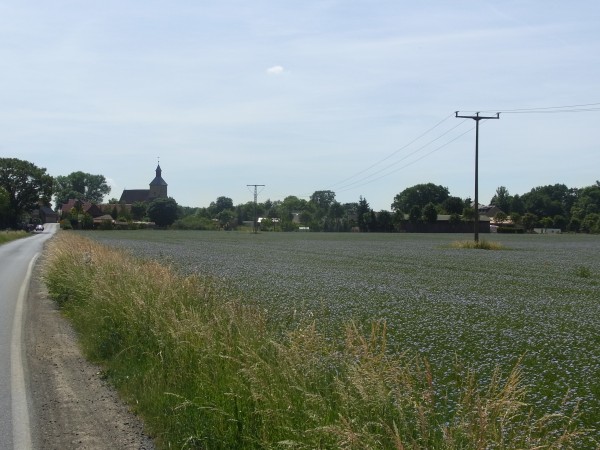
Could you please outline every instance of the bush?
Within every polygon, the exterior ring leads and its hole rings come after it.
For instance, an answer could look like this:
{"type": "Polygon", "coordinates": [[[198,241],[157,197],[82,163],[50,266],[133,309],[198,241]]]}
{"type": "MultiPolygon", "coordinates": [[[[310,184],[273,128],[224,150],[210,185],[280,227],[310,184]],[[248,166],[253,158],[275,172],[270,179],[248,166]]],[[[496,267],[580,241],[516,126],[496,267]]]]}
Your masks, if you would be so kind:
{"type": "Polygon", "coordinates": [[[496,229],[498,233],[511,234],[524,234],[524,230],[523,228],[519,228],[507,226],[500,226],[496,229]]]}
{"type": "Polygon", "coordinates": [[[104,220],[99,224],[98,229],[103,230],[113,230],[114,228],[114,226],[112,220],[104,220]]]}

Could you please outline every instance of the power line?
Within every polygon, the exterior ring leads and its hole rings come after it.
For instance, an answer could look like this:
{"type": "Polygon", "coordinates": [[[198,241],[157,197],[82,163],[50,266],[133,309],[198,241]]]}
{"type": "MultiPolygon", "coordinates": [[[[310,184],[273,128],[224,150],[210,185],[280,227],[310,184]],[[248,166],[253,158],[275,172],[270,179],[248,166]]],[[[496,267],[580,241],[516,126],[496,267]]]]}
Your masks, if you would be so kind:
{"type": "Polygon", "coordinates": [[[405,149],[432,131],[453,116],[451,114],[440,121],[432,127],[427,130],[414,139],[403,146],[396,150],[386,157],[378,161],[366,168],[330,186],[334,187],[354,178],[366,172],[382,163],[386,161],[401,151],[405,149]]]}
{"type": "MultiPolygon", "coordinates": [[[[466,120],[462,122],[443,133],[434,139],[431,140],[422,146],[411,152],[395,162],[386,167],[372,173],[360,179],[350,183],[348,183],[340,187],[340,189],[345,189],[360,183],[370,178],[383,172],[388,171],[391,167],[396,165],[414,155],[443,137],[463,124],[466,120]]],[[[436,151],[454,140],[454,139],[439,147],[434,151],[436,151]]],[[[394,171],[390,172],[390,173],[377,178],[376,179],[382,178],[390,174],[396,172],[394,171]]],[[[421,159],[423,159],[419,157],[415,162],[421,159]]],[[[432,151],[426,155],[433,153],[432,151]]]]}
{"type": "Polygon", "coordinates": [[[581,112],[600,111],[600,102],[591,103],[570,105],[524,108],[502,109],[498,108],[493,110],[478,111],[487,113],[492,112],[499,112],[503,114],[524,114],[547,113],[560,113],[581,112]]]}
{"type": "MultiPolygon", "coordinates": [[[[368,174],[356,180],[349,182],[357,177],[366,173],[381,164],[387,161],[419,140],[440,126],[457,113],[454,113],[441,120],[432,127],[428,129],[417,137],[385,157],[363,169],[331,185],[331,189],[335,188],[336,192],[344,192],[367,185],[393,174],[412,165],[443,148],[471,131],[475,126],[410,162],[391,171],[390,168],[415,155],[433,143],[445,136],[469,119],[466,119],[456,126],[448,130],[417,149],[405,155],[399,159],[385,167],[368,174]]],[[[600,111],[600,102],[593,103],[542,107],[487,110],[477,112],[476,114],[484,113],[505,114],[548,114],[593,112],[600,111]]],[[[488,119],[495,119],[500,117],[487,117],[479,116],[484,122],[488,119]]]]}
{"type": "Polygon", "coordinates": [[[352,189],[355,189],[374,182],[398,172],[408,167],[438,151],[472,131],[475,127],[473,126],[467,130],[445,143],[428,152],[416,159],[400,167],[386,173],[378,177],[371,180],[365,182],[357,186],[350,185],[344,189],[339,190],[338,192],[345,192],[352,189]]]}

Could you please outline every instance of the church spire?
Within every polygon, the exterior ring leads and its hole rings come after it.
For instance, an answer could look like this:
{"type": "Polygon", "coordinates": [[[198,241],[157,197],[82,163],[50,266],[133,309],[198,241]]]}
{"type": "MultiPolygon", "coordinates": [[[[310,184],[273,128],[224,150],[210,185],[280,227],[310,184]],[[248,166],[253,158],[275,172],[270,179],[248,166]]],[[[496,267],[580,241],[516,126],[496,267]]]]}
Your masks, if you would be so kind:
{"type": "Polygon", "coordinates": [[[150,183],[150,194],[149,196],[151,199],[156,198],[167,198],[167,184],[162,177],[162,171],[159,162],[156,168],[156,175],[154,179],[150,183]]]}

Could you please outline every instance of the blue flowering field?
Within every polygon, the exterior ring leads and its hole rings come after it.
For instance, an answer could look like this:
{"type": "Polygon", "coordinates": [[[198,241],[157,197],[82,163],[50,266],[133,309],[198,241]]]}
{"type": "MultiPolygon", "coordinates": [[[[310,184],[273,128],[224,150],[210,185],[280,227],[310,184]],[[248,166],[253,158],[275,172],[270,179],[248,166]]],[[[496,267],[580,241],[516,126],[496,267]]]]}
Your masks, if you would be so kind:
{"type": "Polygon", "coordinates": [[[165,231],[146,231],[86,232],[87,237],[122,248],[138,256],[160,260],[185,274],[210,274],[225,280],[239,296],[265,310],[274,326],[285,328],[306,320],[315,321],[321,331],[336,339],[341,326],[351,320],[362,325],[381,320],[387,322],[389,352],[417,352],[428,359],[439,380],[442,394],[454,364],[460,363],[475,368],[484,383],[497,365],[508,371],[519,362],[523,367],[530,401],[541,414],[555,411],[579,409],[582,423],[598,439],[600,418],[600,237],[584,235],[483,235],[482,239],[502,243],[503,250],[471,250],[452,247],[453,241],[473,239],[471,235],[424,234],[308,233],[260,233],[165,231]]]}

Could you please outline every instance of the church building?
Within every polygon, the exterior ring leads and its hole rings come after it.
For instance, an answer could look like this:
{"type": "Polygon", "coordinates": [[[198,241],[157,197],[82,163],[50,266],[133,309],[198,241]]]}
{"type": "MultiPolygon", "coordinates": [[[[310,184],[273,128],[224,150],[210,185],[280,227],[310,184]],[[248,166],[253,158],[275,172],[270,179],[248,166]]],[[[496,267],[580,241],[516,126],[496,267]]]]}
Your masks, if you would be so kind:
{"type": "Polygon", "coordinates": [[[118,203],[127,204],[132,204],[138,202],[149,202],[157,198],[167,198],[167,184],[161,176],[162,171],[159,164],[156,169],[156,175],[149,185],[149,189],[124,189],[118,203]]]}

